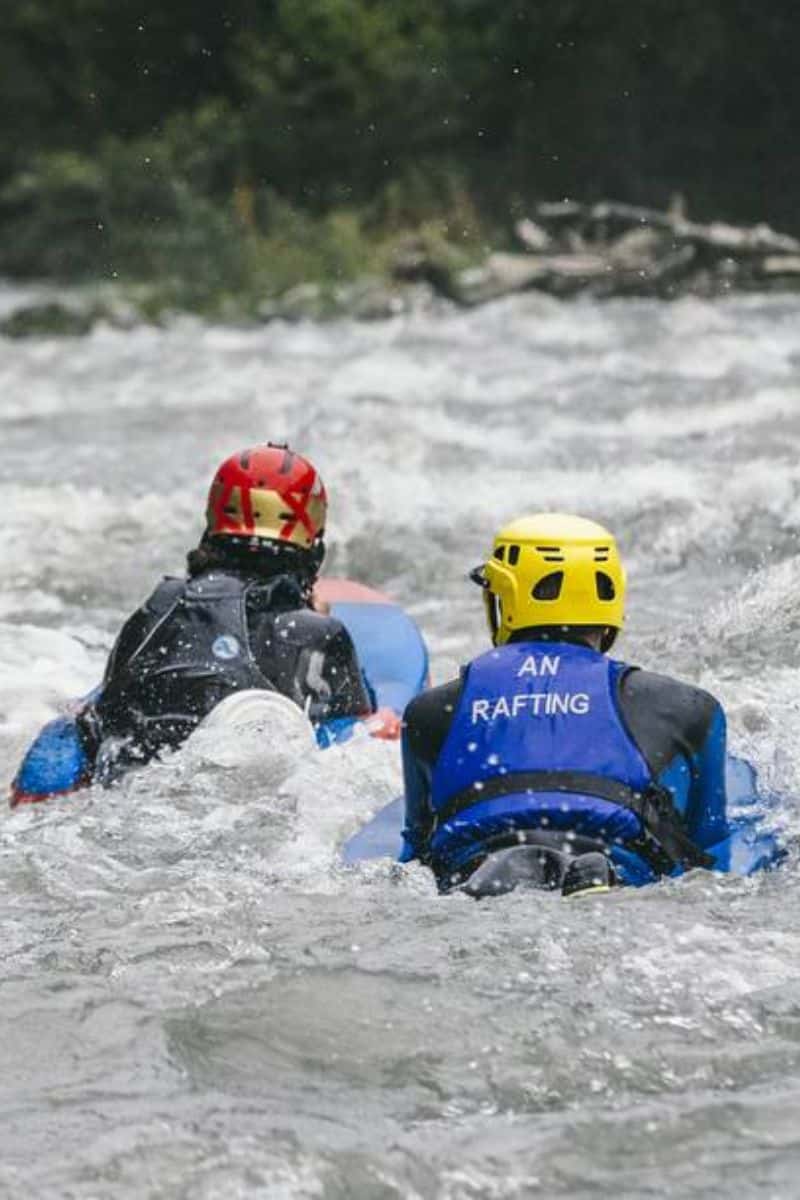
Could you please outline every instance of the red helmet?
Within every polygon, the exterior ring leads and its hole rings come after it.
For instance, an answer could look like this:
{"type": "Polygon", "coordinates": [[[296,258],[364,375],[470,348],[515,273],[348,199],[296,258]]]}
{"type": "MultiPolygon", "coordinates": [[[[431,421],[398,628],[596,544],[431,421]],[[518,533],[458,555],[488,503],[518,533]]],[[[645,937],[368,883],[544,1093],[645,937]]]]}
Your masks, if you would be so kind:
{"type": "Polygon", "coordinates": [[[323,535],[327,508],[327,496],[322,480],[311,463],[285,446],[269,443],[238,452],[223,462],[216,473],[209,492],[206,535],[250,537],[288,543],[303,549],[310,549],[323,535]]]}

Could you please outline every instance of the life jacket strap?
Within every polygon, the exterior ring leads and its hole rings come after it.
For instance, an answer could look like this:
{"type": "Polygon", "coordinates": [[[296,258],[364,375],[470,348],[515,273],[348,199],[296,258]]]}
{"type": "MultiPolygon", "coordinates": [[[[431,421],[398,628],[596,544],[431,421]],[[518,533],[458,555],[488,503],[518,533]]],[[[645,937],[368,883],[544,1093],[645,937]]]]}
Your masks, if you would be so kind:
{"type": "Polygon", "coordinates": [[[643,791],[637,791],[622,782],[594,774],[568,771],[535,771],[531,772],[511,772],[476,782],[451,796],[436,814],[436,828],[484,800],[510,794],[556,792],[593,796],[632,811],[641,819],[645,835],[636,839],[628,839],[624,844],[647,860],[659,874],[669,873],[677,864],[687,867],[712,867],[715,859],[699,848],[687,834],[669,792],[652,784],[643,791]]]}

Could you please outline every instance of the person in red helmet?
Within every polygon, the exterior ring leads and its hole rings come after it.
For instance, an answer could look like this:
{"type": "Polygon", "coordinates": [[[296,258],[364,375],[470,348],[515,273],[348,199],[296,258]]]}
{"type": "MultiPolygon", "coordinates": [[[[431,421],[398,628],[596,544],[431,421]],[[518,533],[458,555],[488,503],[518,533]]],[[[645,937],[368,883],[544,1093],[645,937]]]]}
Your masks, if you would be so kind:
{"type": "Polygon", "coordinates": [[[224,461],[216,473],[209,492],[205,531],[198,546],[188,554],[186,579],[164,578],[143,606],[126,621],[111,652],[99,698],[81,712],[81,735],[95,762],[94,779],[108,784],[167,748],[176,748],[221,701],[238,690],[255,688],[281,692],[304,709],[314,724],[337,717],[368,716],[374,708],[349,633],[341,622],[314,607],[314,585],[325,553],[324,538],[327,498],[323,482],[312,463],[286,446],[267,444],[240,451],[224,461]]]}

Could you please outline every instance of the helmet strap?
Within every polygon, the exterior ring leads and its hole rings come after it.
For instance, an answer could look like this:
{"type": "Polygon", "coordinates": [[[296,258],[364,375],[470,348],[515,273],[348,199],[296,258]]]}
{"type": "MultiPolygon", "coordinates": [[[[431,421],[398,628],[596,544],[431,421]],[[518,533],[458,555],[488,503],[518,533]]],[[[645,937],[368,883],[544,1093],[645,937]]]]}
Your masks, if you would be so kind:
{"type": "Polygon", "coordinates": [[[619,633],[619,629],[612,627],[606,627],[603,632],[601,643],[601,652],[608,653],[611,649],[616,641],[619,633]]]}

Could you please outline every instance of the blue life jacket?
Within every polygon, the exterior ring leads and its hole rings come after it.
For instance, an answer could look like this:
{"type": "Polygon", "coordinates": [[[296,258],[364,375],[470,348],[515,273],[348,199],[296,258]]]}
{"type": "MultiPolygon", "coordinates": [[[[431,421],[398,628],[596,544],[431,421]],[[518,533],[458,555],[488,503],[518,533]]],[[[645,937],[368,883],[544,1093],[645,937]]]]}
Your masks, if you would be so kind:
{"type": "Polygon", "coordinates": [[[531,830],[563,831],[636,852],[660,874],[679,864],[706,865],[707,858],[690,840],[668,793],[656,787],[650,768],[624,724],[617,703],[618,679],[631,668],[581,644],[525,641],[494,649],[472,662],[466,670],[458,707],[432,774],[431,795],[435,826],[430,842],[431,862],[438,874],[455,872],[493,847],[512,843],[531,830]]]}

